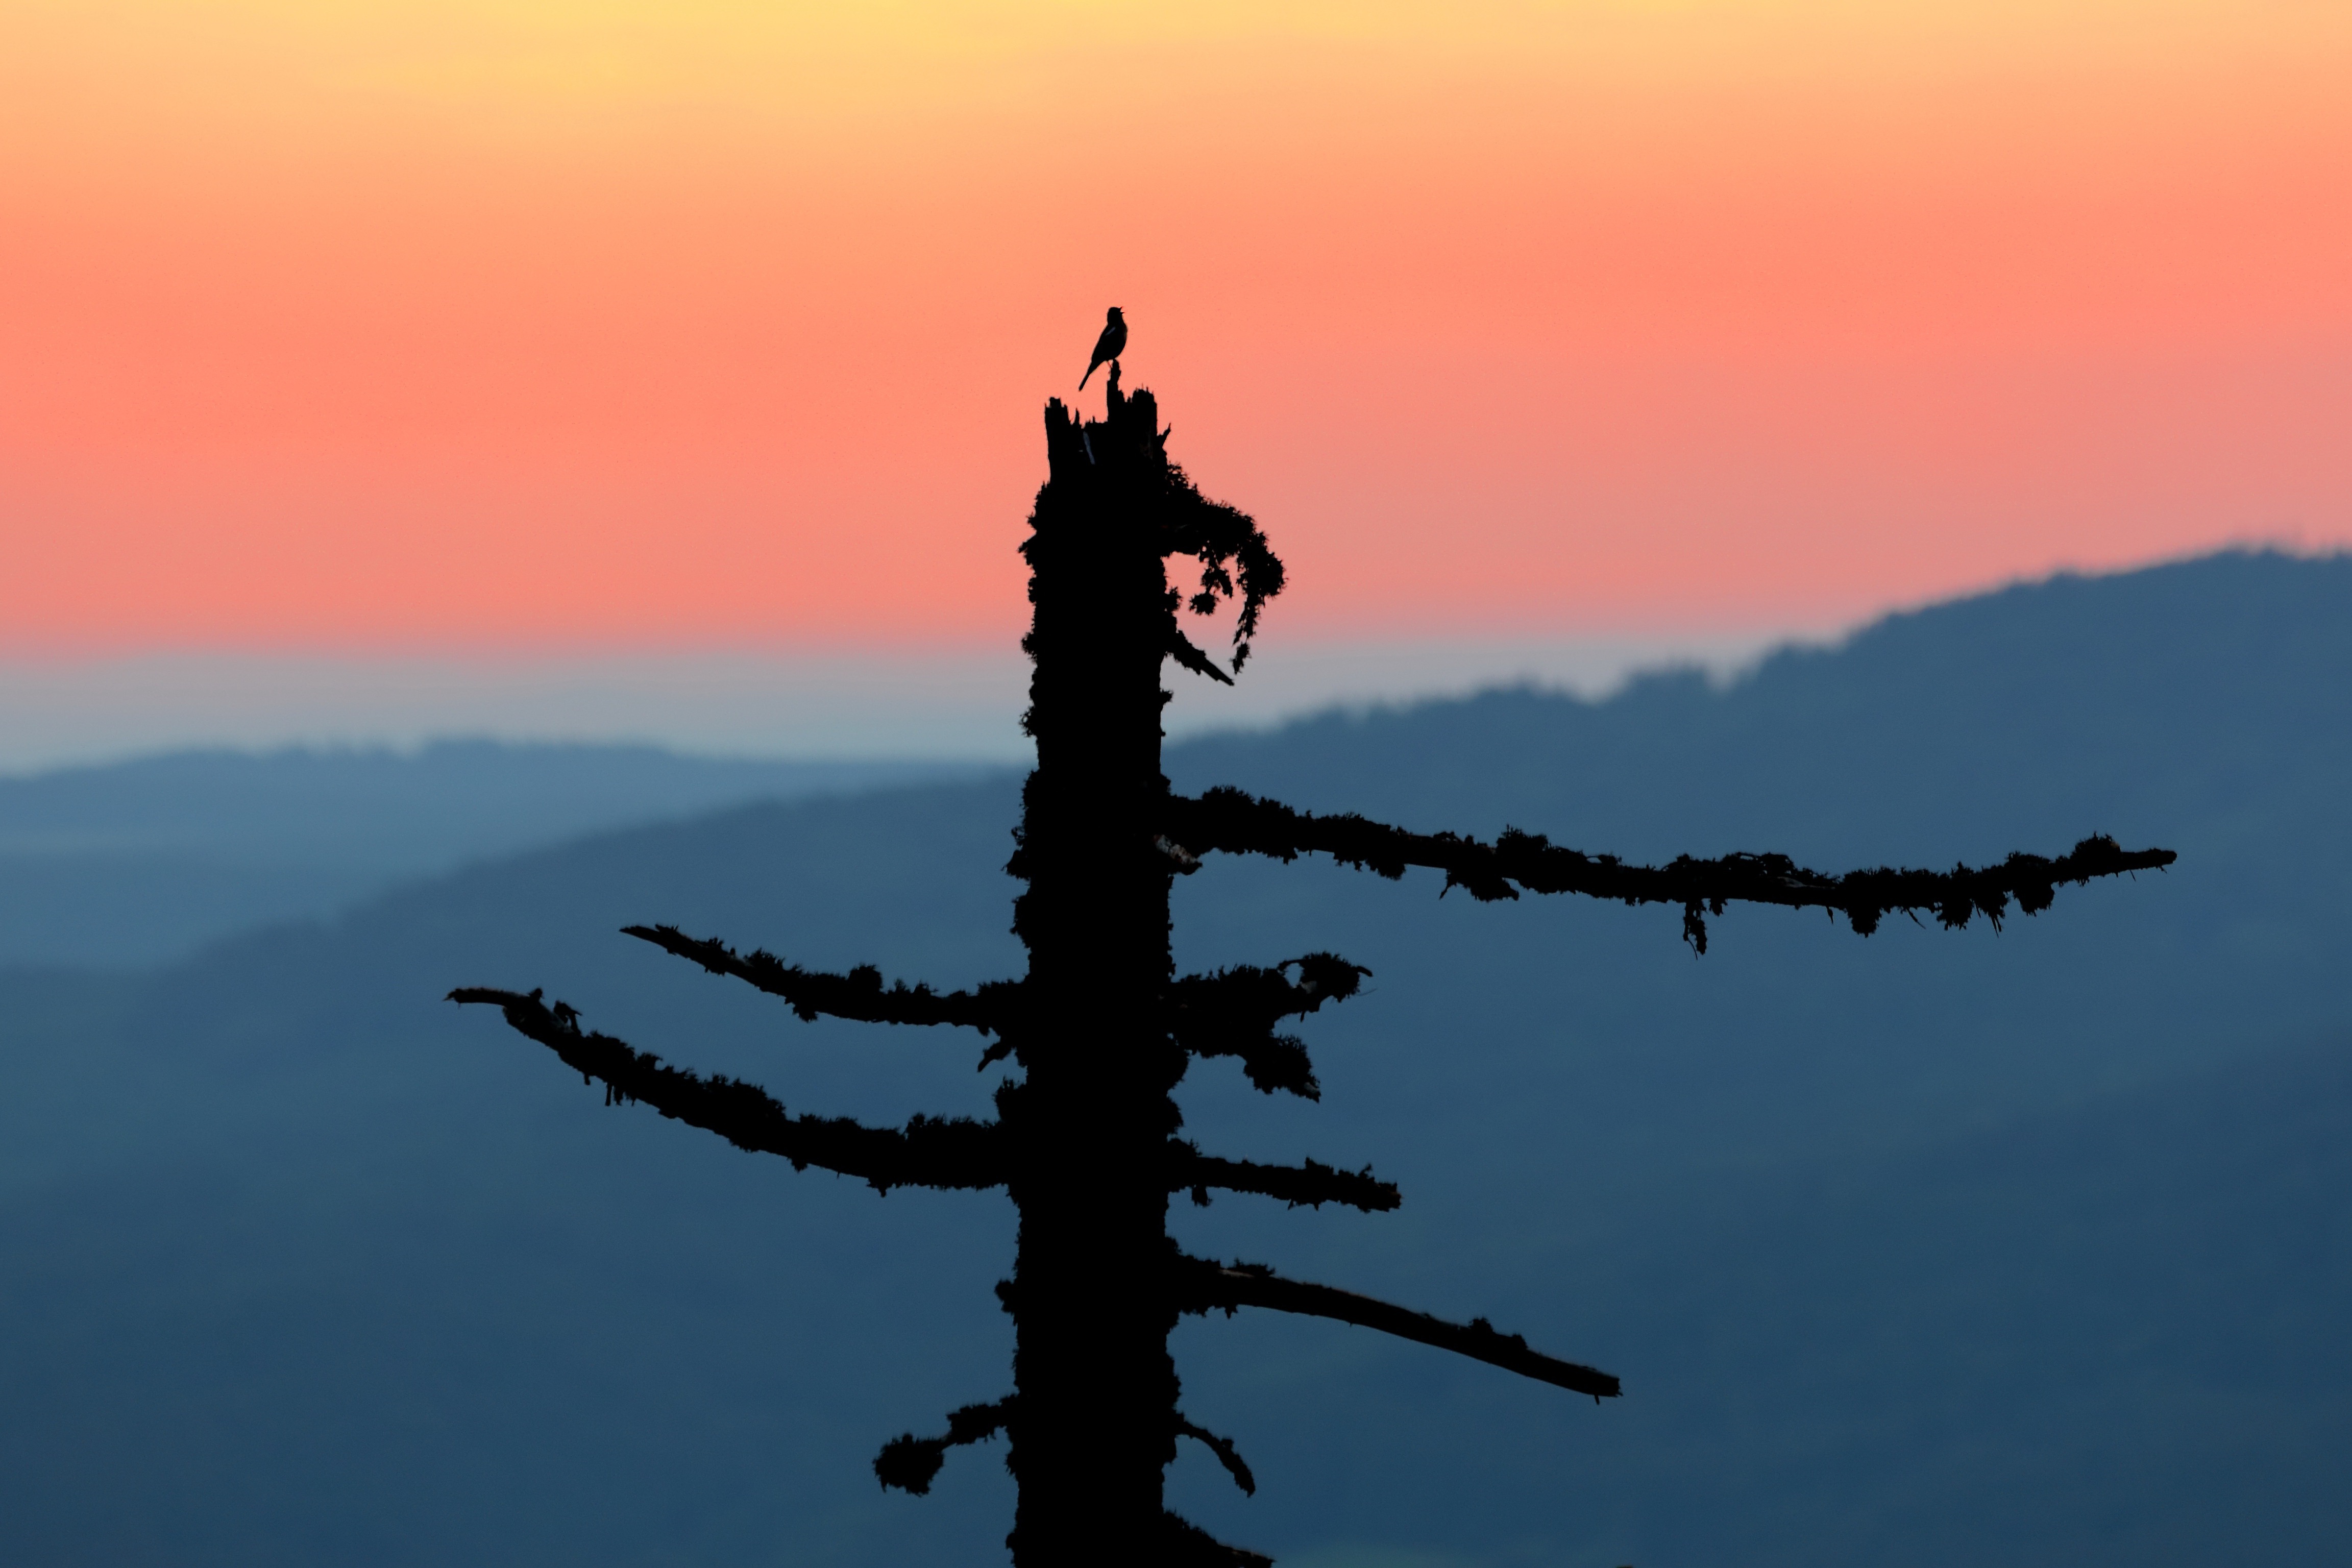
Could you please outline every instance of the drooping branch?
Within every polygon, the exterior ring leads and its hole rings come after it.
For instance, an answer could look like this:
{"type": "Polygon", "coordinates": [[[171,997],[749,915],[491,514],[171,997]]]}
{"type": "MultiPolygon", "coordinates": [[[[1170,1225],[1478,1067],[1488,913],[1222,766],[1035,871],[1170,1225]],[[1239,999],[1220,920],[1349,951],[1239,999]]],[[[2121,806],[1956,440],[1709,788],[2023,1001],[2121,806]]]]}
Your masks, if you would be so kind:
{"type": "Polygon", "coordinates": [[[1234,635],[1234,669],[1237,674],[1246,662],[1264,605],[1284,589],[1286,568],[1252,517],[1231,505],[1206,500],[1177,464],[1163,458],[1167,431],[1157,437],[1167,483],[1159,511],[1161,553],[1190,556],[1201,562],[1200,585],[1186,603],[1196,615],[1213,614],[1221,599],[1240,599],[1234,635]]]}
{"type": "Polygon", "coordinates": [[[1531,1350],[1521,1336],[1499,1333],[1483,1318],[1463,1326],[1333,1287],[1282,1279],[1262,1265],[1226,1265],[1186,1257],[1181,1262],[1174,1285],[1179,1311],[1195,1313],[1249,1306],[1338,1320],[1443,1349],[1597,1399],[1620,1395],[1620,1379],[1592,1368],[1547,1356],[1531,1350]]]}
{"type": "Polygon", "coordinates": [[[1230,1056],[1238,1058],[1247,1079],[1263,1093],[1288,1092],[1311,1100],[1320,1100],[1320,1089],[1306,1043],[1297,1036],[1270,1029],[1255,1036],[1238,1034],[1220,1039],[1213,1036],[1205,1045],[1195,1045],[1196,1037],[1179,1033],[1178,1039],[1187,1049],[1201,1057],[1230,1056]]]}
{"type": "Polygon", "coordinates": [[[1189,1142],[1171,1141],[1170,1192],[1191,1190],[1197,1203],[1207,1205],[1206,1190],[1215,1189],[1265,1195],[1283,1201],[1291,1207],[1339,1204],[1370,1213],[1392,1211],[1402,1205],[1397,1185],[1373,1178],[1369,1166],[1361,1172],[1349,1173],[1308,1159],[1300,1167],[1272,1165],[1205,1155],[1189,1142]]]}
{"type": "Polygon", "coordinates": [[[1545,837],[1507,829],[1492,844],[1453,833],[1416,834],[1350,814],[1319,816],[1227,787],[1194,798],[1173,797],[1167,803],[1166,835],[1190,852],[1257,853],[1287,860],[1313,851],[1394,879],[1410,865],[1443,870],[1448,889],[1461,887],[1481,900],[1517,899],[1520,888],[1538,893],[1574,893],[1631,904],[1670,903],[1684,906],[1685,936],[1705,952],[1704,910],[1719,914],[1729,900],[1825,909],[1845,914],[1855,931],[1867,936],[1888,912],[1931,913],[1947,928],[1961,928],[1980,912],[1998,924],[2012,900],[2029,915],[2050,907],[2057,886],[2170,865],[2178,856],[2166,848],[2126,851],[2107,836],[2088,837],[2058,858],[2015,852],[1997,866],[1936,871],[1879,868],[1833,876],[1812,871],[1778,854],[1737,854],[1712,859],[1682,857],[1663,867],[1638,866],[1553,845],[1545,837]]]}
{"type": "Polygon", "coordinates": [[[1171,615],[1167,654],[1177,661],[1180,666],[1229,686],[1234,684],[1234,678],[1218,666],[1212,658],[1174,626],[1171,615]]]}
{"type": "MultiPolygon", "coordinates": [[[[1044,563],[1054,522],[1043,508],[1066,480],[1076,482],[1080,494],[1098,484],[1116,485],[1118,509],[1150,531],[1159,556],[1189,556],[1201,563],[1198,590],[1188,595],[1167,589],[1164,611],[1170,651],[1195,669],[1202,669],[1178,648],[1177,609],[1187,605],[1198,615],[1212,615],[1223,600],[1238,600],[1233,667],[1237,674],[1246,662],[1265,605],[1285,586],[1285,567],[1251,516],[1226,503],[1208,500],[1165,450],[1171,431],[1158,426],[1158,402],[1147,389],[1125,395],[1114,380],[1106,387],[1106,421],[1083,422],[1057,398],[1049,400],[1045,412],[1051,479],[1032,518],[1033,534],[1021,547],[1033,568],[1033,597],[1049,573],[1044,563]]],[[[1202,673],[1223,674],[1210,664],[1202,673]]],[[[1035,655],[1036,644],[1026,642],[1024,648],[1035,655]]]]}
{"type": "Polygon", "coordinates": [[[1008,1396],[993,1403],[966,1405],[950,1414],[947,1433],[938,1437],[919,1438],[910,1431],[887,1443],[871,1463],[882,1488],[898,1488],[915,1495],[925,1495],[942,1467],[948,1448],[978,1442],[994,1436],[1012,1418],[1017,1396],[1008,1396]]]}
{"type": "Polygon", "coordinates": [[[1175,1418],[1175,1426],[1180,1435],[1192,1437],[1208,1447],[1244,1494],[1254,1496],[1256,1489],[1253,1473],[1231,1439],[1211,1432],[1190,1421],[1179,1412],[1175,1418]]]}
{"type": "MultiPolygon", "coordinates": [[[[1163,1510],[1159,1552],[1154,1560],[1174,1568],[1274,1568],[1274,1558],[1218,1541],[1171,1510],[1163,1510]]],[[[1102,1554],[1108,1562],[1120,1559],[1118,1552],[1108,1552],[1102,1554]]]]}
{"type": "Polygon", "coordinates": [[[695,939],[668,925],[623,927],[623,932],[698,963],[709,973],[733,975],[771,994],[782,997],[804,1022],[822,1014],[857,1021],[909,1025],[950,1025],[971,1027],[986,1033],[1000,1032],[1006,1016],[1015,1010],[1021,982],[993,982],[974,990],[939,994],[926,984],[908,985],[902,980],[886,987],[878,969],[862,964],[845,974],[809,971],[786,963],[762,949],[740,956],[718,939],[695,939]]]}
{"type": "Polygon", "coordinates": [[[1313,1100],[1320,1092],[1304,1044],[1295,1037],[1273,1032],[1275,1024],[1284,1017],[1311,1014],[1328,1001],[1343,1000],[1357,994],[1370,971],[1330,953],[1318,952],[1290,960],[1272,968],[1245,965],[1178,979],[1170,991],[1171,1026],[1179,1044],[1193,1056],[1238,1058],[1248,1079],[1264,1093],[1284,1090],[1313,1100]],[[1299,978],[1293,983],[1286,971],[1297,968],[1299,978]]]}
{"type": "Polygon", "coordinates": [[[996,1124],[916,1116],[902,1129],[870,1128],[849,1119],[793,1115],[753,1083],[668,1068],[656,1056],[636,1051],[617,1038],[580,1029],[577,1012],[562,1002],[545,1005],[538,990],[526,994],[483,987],[461,987],[448,994],[454,1003],[497,1005],[512,1028],[553,1050],[566,1065],[607,1086],[607,1104],[642,1101],[667,1118],[718,1133],[740,1149],[780,1155],[799,1170],[813,1166],[864,1180],[881,1193],[898,1185],[962,1190],[1003,1185],[1006,1179],[1002,1132],[996,1124]]]}

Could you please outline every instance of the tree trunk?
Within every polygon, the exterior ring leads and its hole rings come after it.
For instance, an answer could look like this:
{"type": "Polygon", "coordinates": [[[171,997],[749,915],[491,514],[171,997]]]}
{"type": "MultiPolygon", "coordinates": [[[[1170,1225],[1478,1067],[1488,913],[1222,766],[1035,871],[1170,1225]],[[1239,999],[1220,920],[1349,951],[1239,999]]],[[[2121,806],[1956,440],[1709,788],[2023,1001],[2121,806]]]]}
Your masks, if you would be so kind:
{"type": "Polygon", "coordinates": [[[1033,516],[1032,705],[1024,723],[1038,746],[1012,870],[1029,883],[1016,905],[1015,931],[1029,950],[1030,994],[1039,1005],[1013,1044],[1025,1080],[1002,1096],[1002,1113],[1022,1153],[1010,1190],[1021,1215],[1014,1277],[1002,1290],[1016,1328],[1014,1408],[1007,1426],[1019,1495],[1010,1547],[1017,1568],[1165,1561],[1172,1545],[1161,1500],[1163,1469],[1172,1456],[1179,1384],[1166,1342],[1175,1321],[1167,1282],[1175,1250],[1167,1234],[1166,1143],[1181,1121],[1171,1093],[1183,1068],[1163,1010],[1171,973],[1169,897],[1172,864],[1154,831],[1168,788],[1160,768],[1161,668],[1170,606],[1154,501],[1165,486],[1155,406],[1148,392],[1123,397],[1113,364],[1107,420],[1081,426],[1056,401],[1046,410],[1050,473],[1033,516]]]}

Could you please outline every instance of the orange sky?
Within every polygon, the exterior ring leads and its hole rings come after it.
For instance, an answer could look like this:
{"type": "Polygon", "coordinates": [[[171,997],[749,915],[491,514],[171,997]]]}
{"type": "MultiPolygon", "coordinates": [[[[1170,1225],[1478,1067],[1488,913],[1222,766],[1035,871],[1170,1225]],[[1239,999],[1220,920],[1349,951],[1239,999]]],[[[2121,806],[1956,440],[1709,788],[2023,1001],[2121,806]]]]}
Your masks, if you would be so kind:
{"type": "Polygon", "coordinates": [[[1256,511],[1294,570],[1269,634],[1320,637],[1811,626],[2060,565],[2118,565],[2247,538],[2352,544],[2352,8],[2336,0],[2077,4],[1618,0],[1552,5],[779,5],[300,0],[0,0],[0,653],[77,655],[150,649],[529,650],[939,645],[1011,637],[1025,618],[1014,545],[1042,468],[1039,405],[1071,389],[1108,302],[1135,323],[1128,379],[1155,388],[1204,488],[1256,511]]]}

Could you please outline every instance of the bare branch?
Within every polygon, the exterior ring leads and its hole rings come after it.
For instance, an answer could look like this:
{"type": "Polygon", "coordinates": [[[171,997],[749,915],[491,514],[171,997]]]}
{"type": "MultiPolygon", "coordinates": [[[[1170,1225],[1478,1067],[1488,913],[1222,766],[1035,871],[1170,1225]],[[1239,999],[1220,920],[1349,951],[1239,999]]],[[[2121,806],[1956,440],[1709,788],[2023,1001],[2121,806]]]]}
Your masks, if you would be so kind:
{"type": "Polygon", "coordinates": [[[1174,658],[1180,666],[1229,686],[1234,684],[1234,678],[1218,666],[1209,655],[1190,640],[1175,624],[1171,614],[1168,633],[1167,655],[1174,658]]]}
{"type": "Polygon", "coordinates": [[[1266,1094],[1281,1089],[1312,1100],[1319,1099],[1319,1090],[1305,1045],[1295,1037],[1273,1032],[1275,1024],[1284,1017],[1315,1012],[1326,1002],[1355,995],[1370,971],[1330,953],[1318,952],[1290,960],[1270,969],[1246,965],[1178,979],[1170,990],[1171,1026],[1180,1046],[1196,1057],[1237,1057],[1252,1083],[1266,1094]],[[1286,973],[1295,967],[1300,972],[1295,984],[1286,973]]]}
{"type": "Polygon", "coordinates": [[[1396,1184],[1374,1179],[1368,1165],[1361,1173],[1346,1172],[1308,1159],[1299,1167],[1262,1164],[1203,1155],[1190,1142],[1171,1142],[1171,1192],[1192,1189],[1196,1202],[1205,1205],[1208,1188],[1265,1195],[1282,1200],[1290,1207],[1340,1204],[1370,1213],[1392,1211],[1401,1205],[1401,1194],[1396,1184]]]}
{"type": "Polygon", "coordinates": [[[1173,1568],[1273,1568],[1274,1558],[1216,1541],[1203,1531],[1171,1511],[1163,1511],[1160,1553],[1155,1560],[1173,1568]]]}
{"type": "Polygon", "coordinates": [[[1006,1016],[1016,1009],[1021,982],[992,982],[972,992],[935,993],[927,984],[908,986],[903,980],[885,987],[878,969],[862,965],[845,974],[809,971],[786,963],[761,949],[741,957],[717,939],[694,939],[668,925],[623,927],[623,932],[693,961],[713,973],[731,974],[786,1001],[804,1022],[823,1014],[859,1021],[908,1025],[953,1025],[998,1033],[1006,1016]]]}
{"type": "Polygon", "coordinates": [[[449,1001],[499,1005],[511,1027],[551,1049],[586,1079],[605,1082],[608,1104],[643,1101],[667,1118],[718,1133],[740,1149],[780,1155],[799,1170],[813,1166],[864,1180],[881,1193],[900,1185],[943,1189],[987,1188],[1005,1184],[1001,1131],[996,1124],[916,1116],[901,1130],[870,1128],[848,1119],[793,1116],[756,1085],[723,1077],[708,1078],[662,1065],[660,1058],[601,1033],[582,1033],[576,1011],[562,1002],[546,1006],[538,989],[527,994],[484,987],[463,987],[449,993],[449,1001]]]}
{"type": "Polygon", "coordinates": [[[1010,1420],[1018,1396],[1008,1396],[993,1403],[964,1405],[950,1415],[947,1433],[938,1437],[918,1438],[910,1431],[887,1443],[871,1463],[882,1488],[898,1488],[915,1495],[926,1495],[942,1465],[949,1447],[982,1441],[995,1435],[1010,1420]]]}
{"type": "Polygon", "coordinates": [[[1671,903],[1684,906],[1685,936],[1705,951],[1704,911],[1718,913],[1729,900],[1822,908],[1844,913],[1856,931],[1869,935],[1887,912],[1931,912],[1947,928],[1962,928],[1979,912],[1999,924],[2011,899],[2029,915],[2049,908],[2058,885],[2168,866],[2178,858],[2169,849],[2125,850],[2105,835],[2084,838],[2062,858],[2014,853],[1997,866],[1937,871],[1880,868],[1832,876],[1800,867],[1785,856],[1740,854],[1704,860],[1684,856],[1663,867],[1638,866],[1553,845],[1545,837],[1507,829],[1492,845],[1454,833],[1417,834],[1352,815],[1320,816],[1223,787],[1195,798],[1171,797],[1165,832],[1192,852],[1258,853],[1287,860],[1315,851],[1394,879],[1410,865],[1443,870],[1448,889],[1461,887],[1481,900],[1516,899],[1521,888],[1536,893],[1575,893],[1632,904],[1671,903]]]}
{"type": "Polygon", "coordinates": [[[1211,1432],[1192,1423],[1179,1412],[1175,1419],[1176,1429],[1180,1435],[1190,1436],[1208,1447],[1244,1494],[1254,1496],[1256,1489],[1254,1476],[1232,1440],[1211,1432]]]}
{"type": "Polygon", "coordinates": [[[1555,1386],[1600,1398],[1619,1396],[1622,1384],[1614,1375],[1534,1352],[1521,1336],[1501,1334],[1482,1318],[1465,1326],[1332,1287],[1281,1279],[1261,1265],[1222,1266],[1212,1261],[1187,1258],[1181,1262],[1177,1290],[1179,1310],[1195,1313],[1252,1306],[1345,1321],[1458,1353],[1555,1386]]]}

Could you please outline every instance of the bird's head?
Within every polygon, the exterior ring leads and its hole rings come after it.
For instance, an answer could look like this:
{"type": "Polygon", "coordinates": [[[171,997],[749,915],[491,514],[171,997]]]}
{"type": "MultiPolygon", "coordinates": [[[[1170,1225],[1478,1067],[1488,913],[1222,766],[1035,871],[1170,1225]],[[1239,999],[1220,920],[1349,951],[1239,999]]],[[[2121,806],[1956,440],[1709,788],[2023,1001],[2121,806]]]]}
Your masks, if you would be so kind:
{"type": "Polygon", "coordinates": [[[1110,324],[1123,324],[1123,316],[1121,309],[1118,307],[1112,307],[1108,310],[1107,321],[1110,324]]]}

